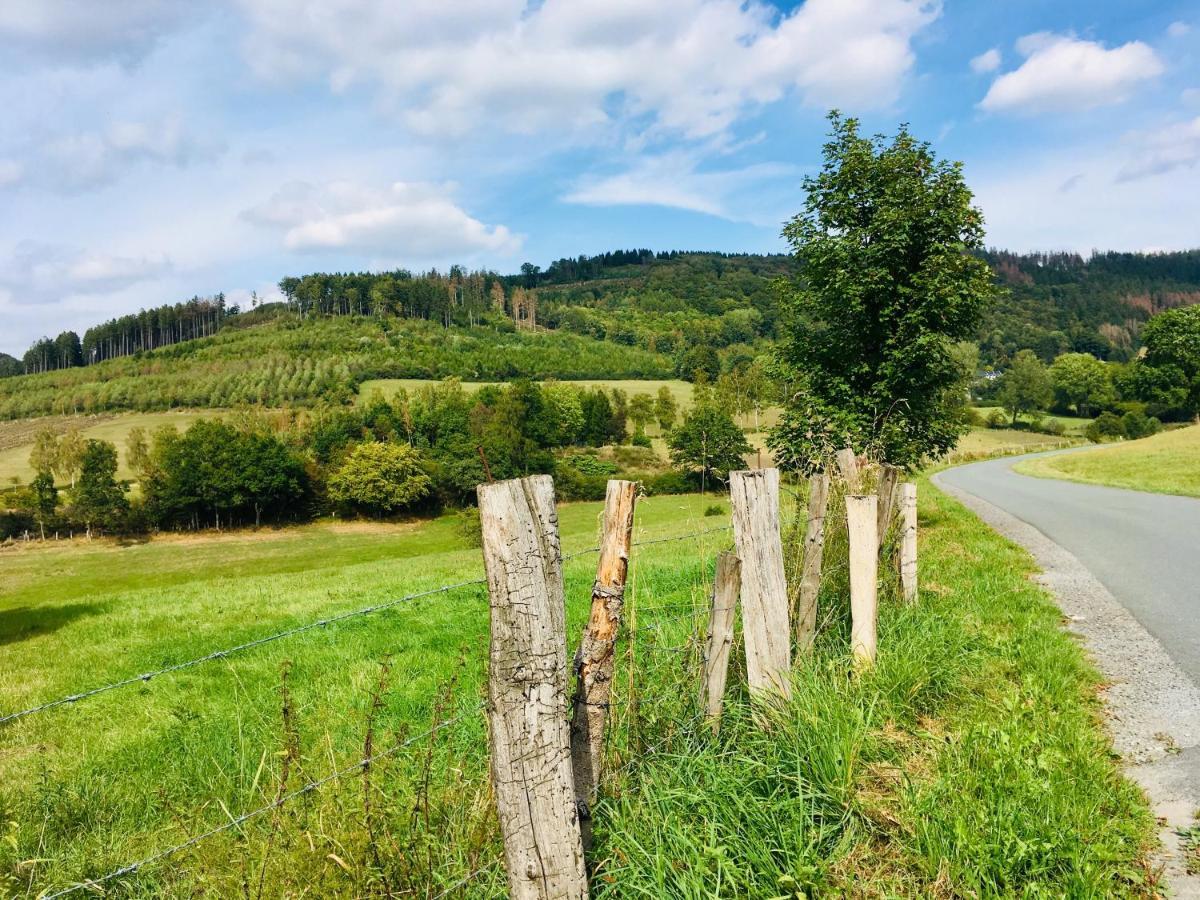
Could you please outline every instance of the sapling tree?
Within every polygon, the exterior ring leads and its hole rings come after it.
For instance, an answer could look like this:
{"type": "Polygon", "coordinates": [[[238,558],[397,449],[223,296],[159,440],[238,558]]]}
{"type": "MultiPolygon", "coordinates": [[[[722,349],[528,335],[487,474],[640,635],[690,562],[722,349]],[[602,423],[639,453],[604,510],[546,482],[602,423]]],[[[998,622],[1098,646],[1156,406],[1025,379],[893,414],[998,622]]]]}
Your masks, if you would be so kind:
{"type": "Polygon", "coordinates": [[[948,452],[967,428],[960,399],[968,378],[954,352],[954,343],[973,337],[983,310],[995,292],[990,270],[975,253],[983,248],[983,219],[964,181],[961,164],[938,160],[928,144],[915,139],[905,126],[892,138],[860,136],[858,120],[833,114],[821,172],[805,179],[806,206],[782,230],[800,263],[799,279],[782,284],[780,300],[785,315],[778,364],[785,385],[784,412],[769,441],[779,464],[807,471],[821,467],[843,445],[899,466],[948,452]]]}

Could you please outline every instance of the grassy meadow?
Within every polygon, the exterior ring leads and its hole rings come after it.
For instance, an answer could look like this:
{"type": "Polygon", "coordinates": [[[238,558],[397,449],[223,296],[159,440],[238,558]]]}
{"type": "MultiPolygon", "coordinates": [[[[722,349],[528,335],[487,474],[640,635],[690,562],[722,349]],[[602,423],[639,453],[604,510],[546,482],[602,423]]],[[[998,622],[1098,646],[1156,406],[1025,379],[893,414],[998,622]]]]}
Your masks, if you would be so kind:
{"type": "MultiPolygon", "coordinates": [[[[695,719],[700,647],[713,554],[731,541],[726,531],[635,549],[627,600],[630,635],[620,648],[607,788],[596,814],[593,893],[611,897],[988,896],[1150,896],[1153,887],[1144,862],[1153,824],[1138,793],[1118,775],[1099,722],[1098,681],[1044,593],[1029,580],[1031,560],[922,481],[922,602],[907,609],[884,597],[877,670],[851,679],[846,649],[844,535],[831,534],[822,633],[816,653],[795,668],[795,698],[762,730],[748,710],[742,656],[734,656],[727,713],[718,738],[695,719]]],[[[105,887],[121,897],[336,896],[503,897],[498,834],[488,789],[482,693],[487,641],[486,590],[475,584],[292,637],[0,726],[0,810],[9,833],[0,845],[0,885],[16,895],[65,886],[160,851],[383,750],[395,751],[362,773],[349,774],[105,887]],[[461,717],[432,738],[420,737],[433,723],[461,717]]],[[[481,559],[461,518],[450,515],[431,522],[393,525],[327,522],[300,528],[161,539],[125,547],[103,540],[0,549],[0,714],[181,661],[260,636],[438,585],[481,577],[481,559]]],[[[647,497],[639,506],[635,540],[687,534],[728,523],[723,497],[647,497]]],[[[569,634],[574,641],[584,622],[595,557],[587,553],[566,562],[569,634]]],[[[595,544],[600,503],[560,507],[562,542],[567,553],[595,544]]]]}
{"type": "Polygon", "coordinates": [[[1200,425],[1166,431],[1143,439],[1097,447],[1081,452],[1023,461],[1014,466],[1016,470],[1024,474],[1118,487],[1150,492],[1200,497],[1200,425]]]}

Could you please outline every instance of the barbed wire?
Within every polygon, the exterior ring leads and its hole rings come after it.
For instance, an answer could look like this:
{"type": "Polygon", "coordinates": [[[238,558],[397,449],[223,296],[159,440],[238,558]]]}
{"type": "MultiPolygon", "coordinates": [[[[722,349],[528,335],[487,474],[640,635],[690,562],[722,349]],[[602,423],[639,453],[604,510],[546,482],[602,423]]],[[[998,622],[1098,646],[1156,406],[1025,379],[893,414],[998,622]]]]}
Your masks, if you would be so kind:
{"type": "MultiPolygon", "coordinates": [[[[92,697],[136,684],[144,684],[160,676],[180,671],[239,653],[295,635],[389,609],[411,601],[467,587],[486,585],[486,579],[480,578],[442,586],[314,621],[178,663],[140,674],[0,716],[0,727],[27,716],[78,702],[92,697]]],[[[732,527],[727,525],[710,529],[646,541],[634,542],[633,547],[690,539],[732,527]]],[[[591,553],[599,552],[600,547],[591,547],[562,556],[563,562],[591,553]]]]}
{"type": "Polygon", "coordinates": [[[466,587],[486,584],[485,579],[475,579],[418,592],[378,604],[339,614],[275,633],[199,657],[127,678],[79,693],[73,694],[0,717],[0,725],[37,713],[76,702],[131,685],[148,682],[159,676],[179,671],[222,658],[308,631],[339,623],[347,620],[392,608],[404,603],[466,587]]]}
{"type": "Polygon", "coordinates": [[[434,896],[431,900],[441,900],[453,892],[467,885],[475,878],[499,865],[500,860],[493,860],[492,862],[477,869],[450,885],[434,896]]]}
{"type": "Polygon", "coordinates": [[[198,844],[212,837],[235,828],[298,797],[309,793],[337,779],[364,769],[377,761],[388,757],[484,708],[486,704],[482,703],[436,724],[427,730],[385,750],[362,759],[351,765],[308,783],[263,805],[177,844],[137,861],[114,870],[98,878],[78,883],[50,894],[41,895],[41,900],[55,900],[81,890],[98,888],[115,879],[135,874],[141,870],[198,844]]]}

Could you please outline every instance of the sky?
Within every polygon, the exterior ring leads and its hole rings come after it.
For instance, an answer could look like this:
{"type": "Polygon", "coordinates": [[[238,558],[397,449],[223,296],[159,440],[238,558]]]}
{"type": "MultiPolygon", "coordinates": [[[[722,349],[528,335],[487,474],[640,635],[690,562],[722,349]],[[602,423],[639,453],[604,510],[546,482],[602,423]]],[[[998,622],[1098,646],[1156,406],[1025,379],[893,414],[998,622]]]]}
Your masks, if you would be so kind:
{"type": "Polygon", "coordinates": [[[0,24],[0,350],[20,356],[34,339],[156,305],[224,291],[232,302],[277,298],[280,277],[308,272],[464,266],[513,272],[522,264],[627,247],[767,252],[785,251],[780,225],[802,207],[802,179],[817,169],[830,108],[861,118],[865,131],[891,133],[903,122],[945,158],[960,160],[987,222],[989,245],[1017,250],[1167,250],[1200,247],[1200,4],[1193,0],[816,0],[787,4],[737,0],[2,0],[0,24]]]}

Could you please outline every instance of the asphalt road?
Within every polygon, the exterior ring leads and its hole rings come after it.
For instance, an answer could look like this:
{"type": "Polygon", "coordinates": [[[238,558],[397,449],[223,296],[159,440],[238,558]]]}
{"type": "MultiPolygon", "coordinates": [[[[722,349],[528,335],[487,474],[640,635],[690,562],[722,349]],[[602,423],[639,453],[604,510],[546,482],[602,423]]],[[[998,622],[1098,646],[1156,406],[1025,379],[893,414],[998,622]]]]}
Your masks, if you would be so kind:
{"type": "Polygon", "coordinates": [[[1014,463],[1027,457],[1011,457],[966,465],[941,472],[937,479],[987,501],[1031,525],[1074,555],[1162,645],[1178,666],[1200,684],[1200,500],[1024,476],[1011,470],[1014,463]]]}

